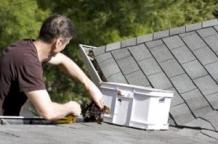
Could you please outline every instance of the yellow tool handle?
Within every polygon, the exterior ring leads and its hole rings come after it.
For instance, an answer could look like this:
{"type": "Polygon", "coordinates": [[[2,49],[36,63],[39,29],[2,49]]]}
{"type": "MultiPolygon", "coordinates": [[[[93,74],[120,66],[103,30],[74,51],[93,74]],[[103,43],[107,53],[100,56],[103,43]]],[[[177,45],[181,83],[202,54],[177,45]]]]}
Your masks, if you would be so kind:
{"type": "Polygon", "coordinates": [[[69,124],[76,123],[76,116],[70,115],[67,116],[62,119],[56,121],[57,124],[69,124]]]}

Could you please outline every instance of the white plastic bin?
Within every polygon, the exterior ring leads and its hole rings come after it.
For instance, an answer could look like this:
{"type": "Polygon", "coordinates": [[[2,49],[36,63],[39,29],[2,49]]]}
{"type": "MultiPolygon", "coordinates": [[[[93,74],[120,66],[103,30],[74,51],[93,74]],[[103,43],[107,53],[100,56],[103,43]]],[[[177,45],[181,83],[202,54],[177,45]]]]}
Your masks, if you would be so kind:
{"type": "Polygon", "coordinates": [[[103,82],[100,84],[100,88],[104,96],[103,97],[105,104],[111,109],[111,113],[104,115],[104,121],[115,124],[120,125],[138,128],[150,130],[164,130],[168,129],[168,119],[170,107],[171,100],[173,96],[173,92],[169,91],[161,90],[130,85],[117,83],[103,82]]]}
{"type": "Polygon", "coordinates": [[[104,116],[104,121],[115,124],[150,130],[163,130],[168,129],[168,119],[170,107],[171,100],[173,96],[173,92],[169,91],[161,90],[130,85],[117,83],[103,82],[98,74],[98,72],[95,68],[92,62],[92,57],[89,56],[89,52],[96,48],[96,47],[80,44],[80,48],[83,60],[87,67],[90,76],[97,86],[100,84],[100,88],[104,96],[104,101],[111,110],[111,114],[104,116]]]}

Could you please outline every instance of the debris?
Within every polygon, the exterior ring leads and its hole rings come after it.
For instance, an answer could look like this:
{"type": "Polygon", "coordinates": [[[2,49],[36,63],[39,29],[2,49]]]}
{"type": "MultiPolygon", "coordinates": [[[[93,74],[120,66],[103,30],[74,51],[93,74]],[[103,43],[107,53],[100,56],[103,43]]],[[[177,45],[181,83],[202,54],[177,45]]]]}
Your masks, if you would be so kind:
{"type": "Polygon", "coordinates": [[[103,120],[103,116],[104,114],[108,114],[110,113],[110,109],[106,106],[103,107],[103,109],[101,109],[92,101],[88,106],[83,109],[82,113],[84,120],[84,122],[98,122],[96,123],[101,124],[103,120]]]}

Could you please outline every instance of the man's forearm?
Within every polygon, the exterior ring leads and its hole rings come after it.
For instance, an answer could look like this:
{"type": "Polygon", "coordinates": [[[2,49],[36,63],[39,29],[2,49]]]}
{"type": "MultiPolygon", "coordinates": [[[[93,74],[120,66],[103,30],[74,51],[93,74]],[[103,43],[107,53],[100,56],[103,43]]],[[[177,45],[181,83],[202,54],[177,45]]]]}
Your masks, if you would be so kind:
{"type": "Polygon", "coordinates": [[[73,79],[78,81],[81,82],[85,87],[86,82],[87,84],[88,78],[82,70],[73,62],[65,62],[60,65],[59,66],[61,69],[62,70],[73,79]]]}
{"type": "Polygon", "coordinates": [[[70,58],[66,57],[65,57],[60,66],[61,66],[64,71],[73,78],[76,79],[82,83],[87,91],[88,91],[93,100],[97,103],[97,105],[101,108],[104,106],[99,102],[102,97],[102,95],[100,91],[97,87],[86,75],[79,67],[78,65],[73,62],[70,58]]]}
{"type": "Polygon", "coordinates": [[[49,63],[54,65],[58,65],[60,68],[62,70],[71,77],[79,81],[83,84],[85,85],[89,79],[86,75],[79,67],[75,62],[68,57],[61,53],[56,54],[54,57],[52,57],[49,62],[49,63]]]}
{"type": "Polygon", "coordinates": [[[51,100],[46,90],[38,90],[36,91],[26,92],[26,94],[28,98],[36,109],[40,116],[41,116],[49,120],[53,120],[62,118],[67,115],[70,114],[72,114],[76,116],[80,115],[81,109],[79,104],[75,102],[72,101],[64,104],[59,104],[51,101],[51,100]]]}

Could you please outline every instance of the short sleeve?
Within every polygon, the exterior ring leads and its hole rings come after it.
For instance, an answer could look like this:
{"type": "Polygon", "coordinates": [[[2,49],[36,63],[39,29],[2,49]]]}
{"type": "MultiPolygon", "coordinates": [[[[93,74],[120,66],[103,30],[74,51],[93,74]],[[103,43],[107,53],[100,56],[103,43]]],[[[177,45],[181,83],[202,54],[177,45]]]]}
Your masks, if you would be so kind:
{"type": "Polygon", "coordinates": [[[45,86],[43,79],[43,74],[42,67],[40,63],[31,63],[31,64],[27,62],[27,63],[21,66],[20,66],[18,74],[18,80],[20,91],[25,92],[37,90],[42,90],[46,89],[45,86]]]}

